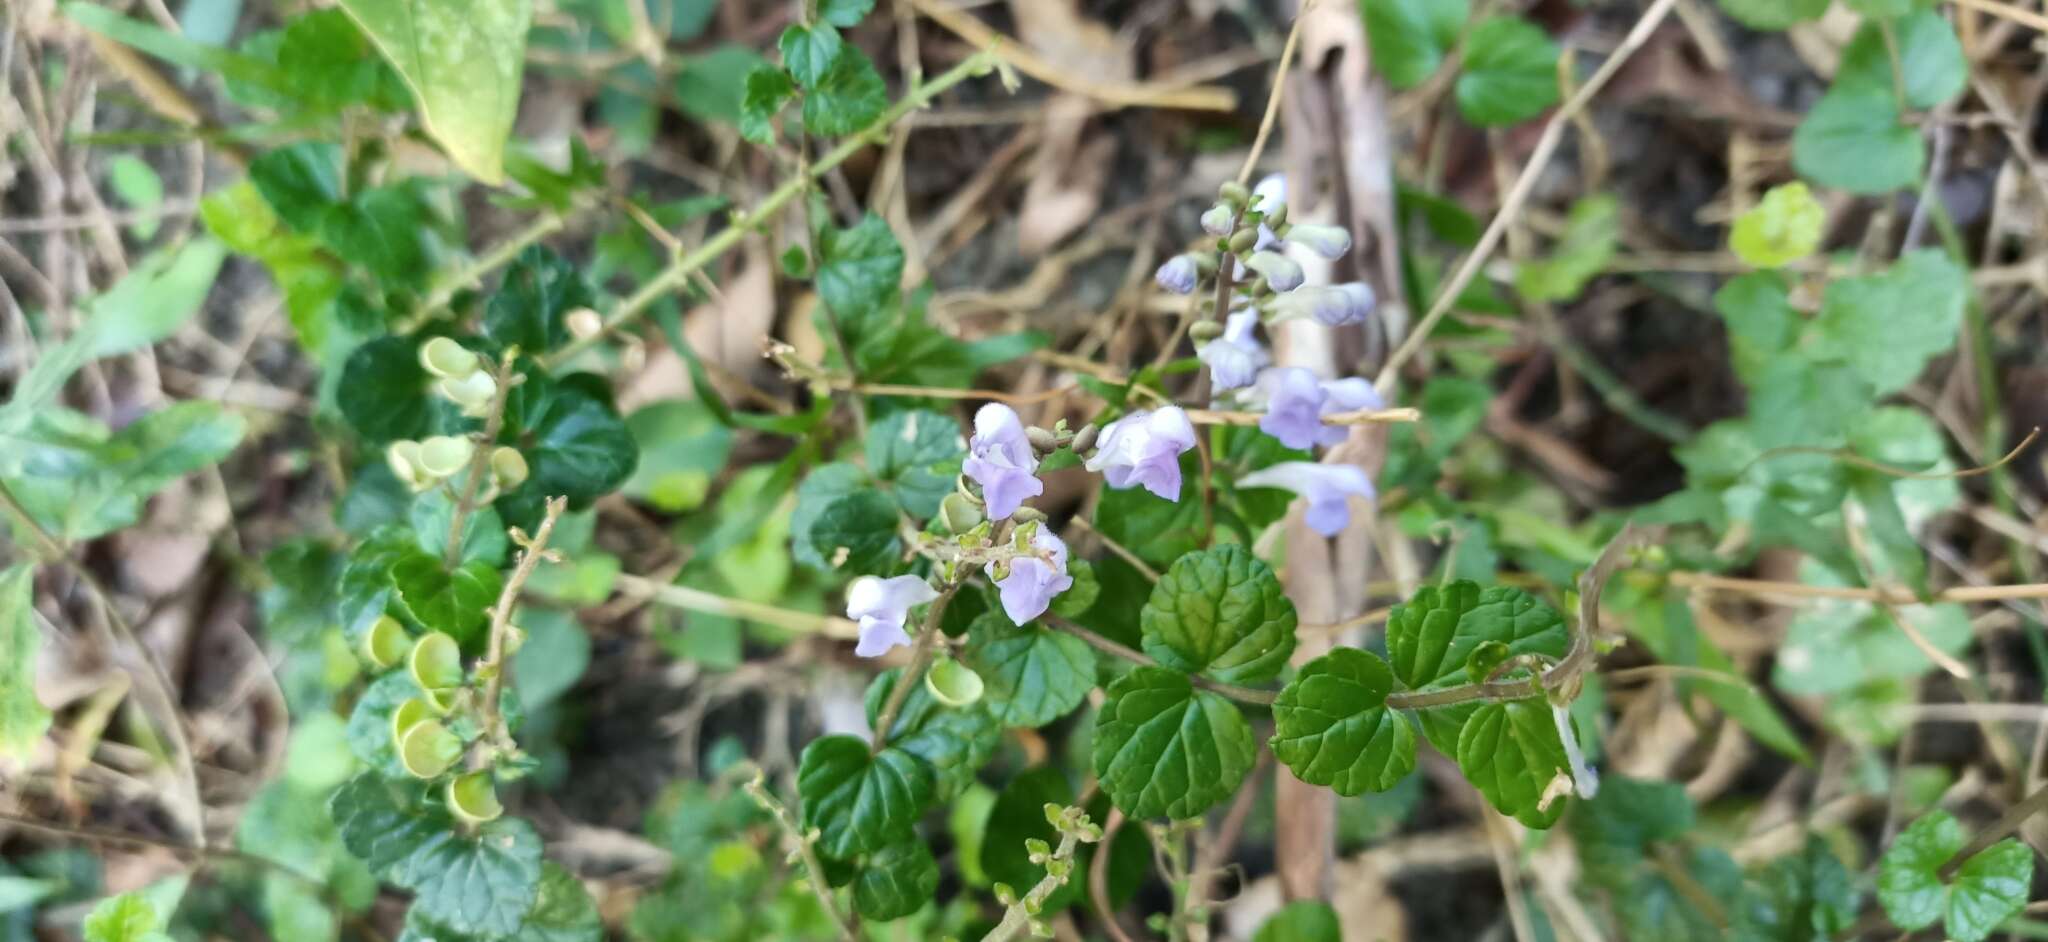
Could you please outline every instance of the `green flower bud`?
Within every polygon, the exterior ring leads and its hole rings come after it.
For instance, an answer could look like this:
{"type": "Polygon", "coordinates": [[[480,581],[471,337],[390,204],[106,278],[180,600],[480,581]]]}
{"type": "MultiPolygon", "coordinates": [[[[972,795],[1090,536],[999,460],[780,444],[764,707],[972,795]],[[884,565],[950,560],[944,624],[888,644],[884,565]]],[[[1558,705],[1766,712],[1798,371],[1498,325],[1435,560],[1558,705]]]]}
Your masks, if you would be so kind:
{"type": "Polygon", "coordinates": [[[509,446],[498,446],[493,451],[488,461],[495,481],[500,488],[509,491],[518,488],[529,476],[529,467],[527,461],[519,451],[509,446]]]}
{"type": "Polygon", "coordinates": [[[463,347],[456,341],[447,337],[435,337],[428,340],[419,347],[418,356],[421,366],[432,375],[444,379],[461,379],[477,372],[481,363],[477,354],[463,347]]]}
{"type": "Polygon", "coordinates": [[[1251,195],[1250,191],[1241,184],[1231,180],[1223,183],[1219,188],[1218,194],[1220,199],[1236,207],[1242,207],[1249,202],[1251,195]]]}
{"type": "Polygon", "coordinates": [[[1273,230],[1275,234],[1284,238],[1285,234],[1283,230],[1287,223],[1288,208],[1286,203],[1280,203],[1269,208],[1261,208],[1264,214],[1263,221],[1269,229],[1273,230]]]}
{"type": "Polygon", "coordinates": [[[1246,227],[1239,229],[1230,236],[1227,244],[1230,252],[1239,254],[1249,251],[1257,244],[1259,233],[1257,227],[1246,227]]]}
{"type": "Polygon", "coordinates": [[[1052,851],[1049,845],[1045,840],[1038,838],[1028,838],[1025,842],[1028,858],[1031,863],[1042,866],[1051,856],[1052,851]]]}
{"type": "Polygon", "coordinates": [[[463,470],[473,454],[474,445],[468,438],[456,436],[435,436],[419,443],[417,467],[422,474],[434,480],[445,479],[463,470]]]}
{"type": "Polygon", "coordinates": [[[434,632],[420,638],[413,647],[409,661],[409,672],[420,688],[427,691],[444,690],[462,685],[464,676],[458,643],[450,636],[441,632],[434,632]]]}
{"type": "Polygon", "coordinates": [[[436,778],[452,767],[462,754],[463,746],[462,740],[437,720],[426,719],[412,725],[399,742],[398,753],[402,765],[409,774],[422,779],[436,778]]]}
{"type": "Polygon", "coordinates": [[[365,660],[380,671],[396,664],[405,657],[410,643],[410,639],[401,623],[388,615],[382,615],[373,624],[362,640],[362,653],[365,660]]]}
{"type": "Polygon", "coordinates": [[[492,776],[488,771],[477,771],[458,776],[450,781],[446,790],[447,805],[457,818],[472,825],[482,824],[500,817],[504,810],[495,792],[492,776]]]}
{"type": "Polygon", "coordinates": [[[998,882],[993,885],[993,892],[1000,904],[1006,907],[1017,904],[1018,898],[1013,888],[1006,883],[998,882]]]}

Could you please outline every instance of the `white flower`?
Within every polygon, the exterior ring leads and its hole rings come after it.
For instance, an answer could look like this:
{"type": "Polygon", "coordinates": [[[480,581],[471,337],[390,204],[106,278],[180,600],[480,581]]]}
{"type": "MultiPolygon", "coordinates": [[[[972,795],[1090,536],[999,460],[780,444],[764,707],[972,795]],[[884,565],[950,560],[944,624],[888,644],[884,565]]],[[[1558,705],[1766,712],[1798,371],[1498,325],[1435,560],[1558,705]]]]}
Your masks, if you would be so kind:
{"type": "Polygon", "coordinates": [[[935,600],[939,594],[921,577],[909,574],[886,579],[865,575],[853,581],[847,591],[847,617],[859,621],[859,641],[854,652],[861,657],[877,657],[898,645],[910,645],[912,640],[903,628],[910,608],[935,600]]]}
{"type": "Polygon", "coordinates": [[[1270,214],[1287,201],[1288,189],[1284,175],[1276,173],[1262,178],[1254,187],[1251,207],[1263,213],[1270,214]]]}
{"type": "Polygon", "coordinates": [[[1084,464],[1088,471],[1102,473],[1110,487],[1120,489],[1138,485],[1167,500],[1177,501],[1182,487],[1179,456],[1195,446],[1195,433],[1192,423],[1179,407],[1168,406],[1152,411],[1142,410],[1130,413],[1106,426],[1098,438],[1097,452],[1084,464]]]}
{"type": "Polygon", "coordinates": [[[1301,286],[1306,275],[1300,264],[1276,251],[1262,250],[1255,251],[1245,263],[1245,267],[1265,277],[1269,286],[1277,292],[1290,292],[1301,286]]]}
{"type": "Polygon", "coordinates": [[[1276,487],[1293,491],[1307,500],[1304,519],[1311,528],[1326,537],[1332,537],[1343,531],[1350,523],[1349,499],[1353,497],[1374,500],[1376,491],[1368,475],[1361,468],[1346,464],[1325,464],[1310,462],[1282,462],[1254,472],[1239,479],[1238,487],[1276,487]]]}
{"type": "Polygon", "coordinates": [[[1298,244],[1317,255],[1327,259],[1339,259],[1350,250],[1352,242],[1350,232],[1339,227],[1327,225],[1302,223],[1289,226],[1285,241],[1289,244],[1298,244]]]}
{"type": "Polygon", "coordinates": [[[1254,381],[1259,371],[1269,364],[1270,358],[1265,348],[1253,335],[1253,330],[1259,319],[1256,310],[1245,310],[1229,315],[1222,335],[1204,345],[1198,352],[1198,356],[1210,369],[1214,391],[1220,392],[1245,387],[1254,381]]]}

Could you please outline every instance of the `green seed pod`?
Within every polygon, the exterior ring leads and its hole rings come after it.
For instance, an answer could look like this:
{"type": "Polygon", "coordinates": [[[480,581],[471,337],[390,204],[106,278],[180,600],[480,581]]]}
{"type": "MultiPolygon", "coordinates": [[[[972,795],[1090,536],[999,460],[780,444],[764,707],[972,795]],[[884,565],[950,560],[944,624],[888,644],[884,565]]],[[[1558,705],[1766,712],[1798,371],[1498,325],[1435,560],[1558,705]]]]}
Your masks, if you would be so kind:
{"type": "Polygon", "coordinates": [[[438,720],[424,719],[412,725],[398,743],[398,754],[402,765],[408,773],[423,779],[432,779],[446,772],[462,755],[463,741],[438,720]]]}
{"type": "Polygon", "coordinates": [[[410,639],[401,623],[388,615],[382,615],[373,624],[363,638],[361,649],[364,659],[380,671],[398,663],[407,655],[410,639]]]}
{"type": "Polygon", "coordinates": [[[460,686],[423,690],[423,697],[428,706],[437,714],[445,715],[454,710],[463,690],[460,686]]]}
{"type": "Polygon", "coordinates": [[[1268,228],[1274,231],[1276,235],[1284,237],[1284,229],[1287,223],[1288,204],[1280,203],[1269,208],[1262,208],[1264,216],[1263,221],[1268,228]]]}
{"type": "Polygon", "coordinates": [[[418,354],[420,364],[430,374],[443,379],[461,379],[477,372],[480,365],[479,357],[449,337],[433,337],[419,347],[418,354]]]}
{"type": "Polygon", "coordinates": [[[940,702],[952,707],[964,707],[973,705],[983,696],[984,682],[976,672],[957,661],[950,658],[939,658],[927,672],[924,679],[927,690],[940,702]]]}
{"type": "Polygon", "coordinates": [[[451,436],[435,436],[419,443],[418,469],[421,473],[435,480],[445,479],[461,471],[466,466],[474,451],[474,444],[467,437],[451,436]]]}
{"type": "Polygon", "coordinates": [[[936,531],[948,535],[962,535],[972,530],[986,520],[982,507],[972,499],[956,491],[943,498],[935,522],[936,531]]]}
{"type": "Polygon", "coordinates": [[[400,703],[391,716],[391,733],[394,750],[402,743],[406,734],[417,724],[432,719],[434,714],[430,706],[420,698],[409,698],[400,703]]]}
{"type": "Polygon", "coordinates": [[[498,446],[493,451],[488,461],[495,481],[500,488],[509,491],[518,488],[529,476],[529,464],[519,451],[509,446],[498,446]]]}
{"type": "Polygon", "coordinates": [[[491,773],[487,771],[477,771],[458,776],[449,782],[446,792],[447,804],[457,818],[472,825],[482,824],[500,817],[504,810],[496,794],[491,773]]]}
{"type": "Polygon", "coordinates": [[[420,688],[427,691],[447,690],[461,685],[464,678],[458,643],[450,636],[439,631],[421,637],[413,647],[409,661],[409,672],[420,688]]]}

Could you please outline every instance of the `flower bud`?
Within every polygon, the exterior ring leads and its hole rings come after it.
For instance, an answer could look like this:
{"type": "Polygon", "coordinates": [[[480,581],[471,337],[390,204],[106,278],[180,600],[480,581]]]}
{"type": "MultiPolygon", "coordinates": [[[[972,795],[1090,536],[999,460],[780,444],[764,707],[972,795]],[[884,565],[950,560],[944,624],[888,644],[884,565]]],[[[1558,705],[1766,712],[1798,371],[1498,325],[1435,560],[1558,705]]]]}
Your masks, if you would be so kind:
{"type": "Polygon", "coordinates": [[[982,697],[985,688],[983,680],[976,672],[957,661],[950,658],[941,658],[934,663],[925,675],[924,682],[929,693],[943,704],[952,707],[965,707],[973,705],[982,697]]]}
{"type": "Polygon", "coordinates": [[[1224,326],[1212,320],[1199,320],[1189,327],[1189,336],[1197,343],[1204,343],[1213,340],[1222,335],[1224,326]]]}
{"type": "Polygon", "coordinates": [[[494,480],[500,488],[508,491],[518,488],[529,476],[529,467],[523,455],[517,450],[509,446],[498,446],[492,452],[489,461],[494,480]]]}
{"type": "Polygon", "coordinates": [[[1201,225],[1205,232],[1218,237],[1229,235],[1235,227],[1236,219],[1236,209],[1229,204],[1219,202],[1203,213],[1200,218],[1201,225]]]}
{"type": "Polygon", "coordinates": [[[491,774],[487,771],[477,771],[458,776],[449,782],[446,792],[447,804],[457,818],[472,825],[482,824],[500,817],[504,809],[495,792],[491,774]]]}
{"type": "Polygon", "coordinates": [[[1183,253],[1170,258],[1158,268],[1155,274],[1155,281],[1162,289],[1175,294],[1185,295],[1193,292],[1198,282],[1199,273],[1196,259],[1190,254],[1183,253]]]}
{"type": "Polygon", "coordinates": [[[1291,244],[1299,244],[1321,257],[1328,259],[1339,259],[1350,250],[1352,243],[1351,233],[1341,227],[1315,224],[1300,224],[1289,227],[1284,239],[1291,244]]]}
{"type": "Polygon", "coordinates": [[[399,741],[397,751],[403,767],[410,774],[421,779],[432,779],[446,772],[460,758],[463,746],[461,739],[438,720],[426,719],[413,724],[399,741]]]}
{"type": "Polygon", "coordinates": [[[422,475],[432,480],[444,479],[461,471],[473,455],[474,445],[468,438],[457,436],[436,436],[418,443],[417,469],[422,475]]]}
{"type": "Polygon", "coordinates": [[[402,625],[388,614],[378,617],[364,637],[362,643],[362,652],[365,660],[379,670],[389,668],[405,658],[410,641],[402,625]]]}
{"type": "Polygon", "coordinates": [[[1074,434],[1070,446],[1076,454],[1085,452],[1092,448],[1099,434],[1100,430],[1098,426],[1092,423],[1084,426],[1074,434]]]}
{"type": "Polygon", "coordinates": [[[975,501],[956,491],[942,499],[935,521],[937,532],[949,535],[962,535],[979,525],[986,519],[982,509],[975,501]]]}
{"type": "Polygon", "coordinates": [[[488,414],[497,390],[496,381],[489,373],[477,371],[460,378],[443,378],[436,381],[435,388],[438,394],[456,403],[460,408],[463,415],[474,418],[482,418],[488,414]]]}
{"type": "Polygon", "coordinates": [[[1228,243],[1229,250],[1233,253],[1242,253],[1253,248],[1259,242],[1259,229],[1251,227],[1247,227],[1238,230],[1230,235],[1228,243]]]}
{"type": "Polygon", "coordinates": [[[603,329],[603,319],[596,311],[588,307],[580,307],[568,312],[565,317],[566,326],[572,335],[579,340],[587,340],[599,334],[603,329]]]}
{"type": "Polygon", "coordinates": [[[1032,426],[1025,429],[1026,439],[1034,450],[1042,454],[1051,452],[1058,447],[1056,436],[1051,432],[1040,427],[1032,426]]]}
{"type": "Polygon", "coordinates": [[[1224,182],[1219,188],[1218,194],[1220,199],[1234,207],[1242,207],[1250,200],[1251,194],[1249,190],[1241,184],[1233,180],[1224,182]]]}
{"type": "Polygon", "coordinates": [[[435,479],[424,473],[420,465],[421,447],[419,442],[408,440],[391,442],[386,451],[387,462],[397,479],[416,493],[425,490],[433,485],[435,479]]]}
{"type": "Polygon", "coordinates": [[[1267,228],[1272,230],[1277,234],[1281,234],[1281,230],[1287,227],[1288,206],[1284,202],[1267,205],[1262,205],[1263,222],[1267,228]]]}
{"type": "Polygon", "coordinates": [[[418,356],[421,367],[434,376],[444,379],[461,379],[478,372],[480,361],[478,356],[449,337],[432,337],[418,348],[418,356]]]}
{"type": "Polygon", "coordinates": [[[1246,263],[1247,267],[1265,278],[1274,291],[1285,293],[1300,287],[1306,275],[1299,264],[1279,253],[1268,250],[1253,253],[1246,263]]]}

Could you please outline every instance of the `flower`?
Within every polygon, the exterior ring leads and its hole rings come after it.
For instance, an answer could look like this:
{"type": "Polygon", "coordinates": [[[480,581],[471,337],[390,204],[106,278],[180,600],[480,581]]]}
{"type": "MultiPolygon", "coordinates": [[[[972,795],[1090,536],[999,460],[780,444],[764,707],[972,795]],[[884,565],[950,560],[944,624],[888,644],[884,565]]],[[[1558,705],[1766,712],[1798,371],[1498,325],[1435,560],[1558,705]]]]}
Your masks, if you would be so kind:
{"type": "Polygon", "coordinates": [[[1196,258],[1190,254],[1185,253],[1172,257],[1158,268],[1155,274],[1155,281],[1163,289],[1175,294],[1186,295],[1194,290],[1198,282],[1199,270],[1196,258]]]}
{"type": "Polygon", "coordinates": [[[1024,500],[1043,494],[1043,483],[1034,476],[1039,460],[1028,440],[1023,424],[1014,409],[999,403],[988,403],[979,408],[974,419],[974,434],[969,443],[969,455],[963,463],[963,473],[981,485],[990,519],[1004,519],[1015,513],[1024,500]]]}
{"type": "Polygon", "coordinates": [[[1273,302],[1281,315],[1291,317],[1305,317],[1327,326],[1340,326],[1352,322],[1353,298],[1339,287],[1320,285],[1309,285],[1282,296],[1273,302]]]}
{"type": "Polygon", "coordinates": [[[995,581],[1003,610],[1016,625],[1022,626],[1043,614],[1055,596],[1071,587],[1074,580],[1067,574],[1067,548],[1063,541],[1046,527],[1040,525],[1034,534],[1032,544],[1036,555],[1018,556],[1009,561],[1007,578],[995,579],[997,568],[996,563],[989,563],[984,570],[995,581]]]}
{"type": "Polygon", "coordinates": [[[854,652],[859,656],[876,657],[897,646],[911,644],[912,640],[903,629],[909,610],[937,598],[938,594],[923,578],[915,575],[905,575],[886,579],[864,575],[851,583],[847,591],[847,617],[859,621],[859,641],[854,652]]]}
{"type": "Polygon", "coordinates": [[[1339,259],[1350,250],[1352,242],[1350,232],[1337,226],[1303,223],[1289,226],[1285,241],[1289,244],[1298,244],[1319,256],[1328,259],[1339,259]]]}
{"type": "Polygon", "coordinates": [[[1298,366],[1267,370],[1258,380],[1267,398],[1267,412],[1259,421],[1260,428],[1291,448],[1308,448],[1317,444],[1332,445],[1342,441],[1347,434],[1344,428],[1324,425],[1321,417],[1333,413],[1384,407],[1383,401],[1369,381],[1359,378],[1320,382],[1312,371],[1298,366]]]}
{"type": "Polygon", "coordinates": [[[1376,309],[1376,295],[1370,285],[1363,282],[1348,282],[1337,286],[1337,289],[1345,293],[1350,301],[1349,318],[1342,323],[1359,323],[1369,318],[1376,309]]]}
{"type": "Polygon", "coordinates": [[[1254,251],[1244,266],[1265,277],[1269,286],[1278,292],[1288,292],[1300,287],[1304,280],[1305,273],[1300,264],[1276,251],[1268,250],[1254,251]]]}
{"type": "Polygon", "coordinates": [[[1167,500],[1177,501],[1182,485],[1179,456],[1195,446],[1194,427],[1179,407],[1168,406],[1154,411],[1141,410],[1127,414],[1104,428],[1099,437],[1097,452],[1084,464],[1088,471],[1103,473],[1110,487],[1120,489],[1138,485],[1167,500]]]}
{"type": "Polygon", "coordinates": [[[1267,351],[1251,333],[1258,322],[1258,313],[1253,310],[1244,310],[1229,316],[1221,336],[1203,346],[1197,355],[1210,369],[1214,390],[1219,392],[1249,386],[1270,360],[1267,351]]]}
{"type": "Polygon", "coordinates": [[[1218,237],[1229,236],[1233,230],[1237,215],[1234,209],[1228,204],[1219,202],[1208,209],[1200,216],[1200,223],[1205,232],[1218,237]]]}
{"type": "Polygon", "coordinates": [[[1262,178],[1254,187],[1251,203],[1252,208],[1269,215],[1286,202],[1288,190],[1284,174],[1274,173],[1262,178]]]}
{"type": "Polygon", "coordinates": [[[1239,478],[1238,487],[1275,487],[1290,490],[1308,500],[1304,518],[1310,527],[1325,537],[1333,537],[1345,529],[1350,523],[1349,498],[1355,496],[1371,500],[1376,497],[1376,490],[1368,475],[1361,468],[1346,464],[1325,464],[1310,462],[1282,462],[1239,478]]]}

